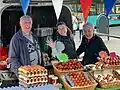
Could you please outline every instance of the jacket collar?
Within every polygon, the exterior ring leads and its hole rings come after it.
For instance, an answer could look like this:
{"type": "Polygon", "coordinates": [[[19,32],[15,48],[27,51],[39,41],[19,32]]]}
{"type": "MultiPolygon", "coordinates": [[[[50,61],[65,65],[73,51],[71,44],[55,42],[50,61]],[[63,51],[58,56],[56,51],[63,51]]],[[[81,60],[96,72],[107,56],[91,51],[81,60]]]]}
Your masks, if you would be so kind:
{"type": "Polygon", "coordinates": [[[86,42],[89,44],[95,39],[96,35],[95,33],[92,38],[88,40],[84,35],[85,39],[85,43],[86,42]]]}
{"type": "MultiPolygon", "coordinates": [[[[24,39],[25,38],[21,29],[16,33],[18,38],[20,39],[24,39]]],[[[36,38],[38,38],[32,33],[31,31],[32,36],[36,38]]]]}

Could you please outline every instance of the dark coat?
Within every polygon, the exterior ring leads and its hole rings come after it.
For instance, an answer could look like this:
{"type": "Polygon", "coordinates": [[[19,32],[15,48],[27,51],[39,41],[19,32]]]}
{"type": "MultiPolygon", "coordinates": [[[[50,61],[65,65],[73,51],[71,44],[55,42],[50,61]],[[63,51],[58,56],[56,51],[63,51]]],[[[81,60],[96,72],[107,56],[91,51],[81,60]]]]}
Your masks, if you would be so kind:
{"type": "Polygon", "coordinates": [[[69,59],[76,59],[77,58],[77,54],[75,50],[75,44],[73,40],[70,36],[58,36],[57,39],[57,41],[61,41],[65,46],[65,48],[62,52],[62,53],[66,53],[68,55],[69,59]]]}
{"type": "Polygon", "coordinates": [[[97,61],[97,57],[99,56],[99,52],[102,51],[106,51],[109,55],[109,52],[103,41],[99,36],[95,35],[93,36],[89,43],[88,44],[88,40],[85,36],[85,34],[82,39],[82,40],[81,44],[77,50],[77,53],[78,57],[81,53],[85,52],[85,54],[83,58],[82,64],[84,65],[91,64],[95,64],[97,61]]]}
{"type": "MultiPolygon", "coordinates": [[[[15,73],[16,73],[17,76],[18,68],[22,65],[31,65],[29,52],[28,51],[27,45],[26,44],[27,40],[23,35],[21,30],[19,30],[12,38],[10,44],[9,51],[9,55],[8,59],[10,66],[10,70],[15,73]]],[[[36,39],[37,41],[37,39],[33,34],[33,39],[36,39]]],[[[43,64],[42,60],[41,58],[41,64],[42,64],[43,64]]],[[[40,62],[39,60],[38,62],[39,62],[40,62]]],[[[39,65],[40,63],[38,63],[39,65]]]]}

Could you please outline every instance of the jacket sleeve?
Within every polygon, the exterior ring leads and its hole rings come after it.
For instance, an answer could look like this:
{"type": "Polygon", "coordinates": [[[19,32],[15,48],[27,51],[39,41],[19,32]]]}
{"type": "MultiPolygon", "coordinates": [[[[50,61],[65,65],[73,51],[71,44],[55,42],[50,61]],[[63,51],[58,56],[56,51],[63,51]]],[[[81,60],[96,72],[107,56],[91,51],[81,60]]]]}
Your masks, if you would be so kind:
{"type": "Polygon", "coordinates": [[[72,33],[70,36],[70,39],[73,45],[74,50],[76,50],[74,39],[72,33]]]}
{"type": "Polygon", "coordinates": [[[76,50],[75,43],[73,40],[73,44],[74,50],[76,50]]]}
{"type": "Polygon", "coordinates": [[[101,51],[105,51],[109,56],[109,50],[108,49],[101,38],[100,38],[98,42],[99,44],[99,48],[100,46],[99,52],[101,51]]]}
{"type": "Polygon", "coordinates": [[[81,53],[85,52],[85,45],[83,39],[82,40],[82,41],[79,47],[76,52],[77,54],[78,57],[81,53]]]}
{"type": "Polygon", "coordinates": [[[14,74],[18,75],[18,68],[21,66],[20,61],[20,53],[19,44],[17,39],[13,37],[11,40],[9,48],[9,53],[8,60],[10,67],[10,71],[16,73],[14,74]]]}

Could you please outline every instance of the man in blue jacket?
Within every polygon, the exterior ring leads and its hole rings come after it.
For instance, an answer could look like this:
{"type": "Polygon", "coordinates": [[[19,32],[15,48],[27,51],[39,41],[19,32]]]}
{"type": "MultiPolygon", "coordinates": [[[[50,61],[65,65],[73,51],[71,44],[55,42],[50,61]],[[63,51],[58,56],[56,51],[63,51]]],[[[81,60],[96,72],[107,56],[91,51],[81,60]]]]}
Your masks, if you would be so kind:
{"type": "Polygon", "coordinates": [[[29,16],[22,16],[20,19],[20,24],[21,28],[12,38],[10,44],[9,51],[9,55],[8,59],[10,66],[10,70],[13,72],[17,75],[18,75],[18,68],[22,65],[40,64],[41,66],[42,62],[41,55],[40,46],[39,46],[37,38],[35,37],[31,31],[32,25],[32,18],[29,16]]]}

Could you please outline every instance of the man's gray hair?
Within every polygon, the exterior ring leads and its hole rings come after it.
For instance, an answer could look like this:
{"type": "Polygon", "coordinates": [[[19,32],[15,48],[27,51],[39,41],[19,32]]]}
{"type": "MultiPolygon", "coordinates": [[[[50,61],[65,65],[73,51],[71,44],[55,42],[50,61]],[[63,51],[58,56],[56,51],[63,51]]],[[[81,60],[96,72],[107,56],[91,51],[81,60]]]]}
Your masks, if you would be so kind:
{"type": "Polygon", "coordinates": [[[22,16],[20,19],[20,21],[24,21],[31,20],[32,22],[32,20],[31,16],[25,15],[27,16],[22,16]]]}
{"type": "Polygon", "coordinates": [[[94,25],[92,23],[88,22],[83,25],[83,29],[88,29],[93,28],[94,30],[94,25]]]}

